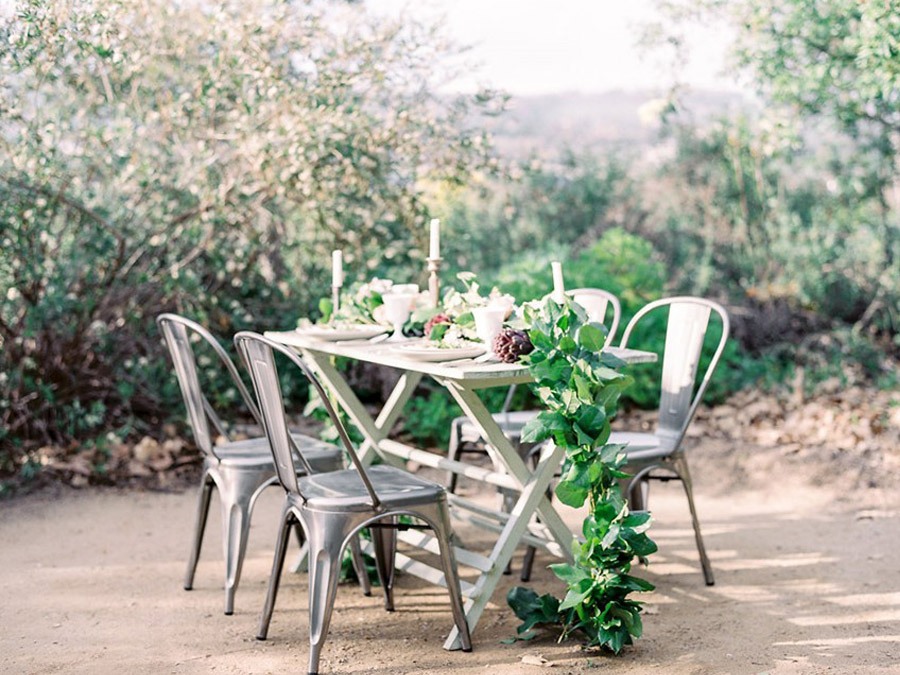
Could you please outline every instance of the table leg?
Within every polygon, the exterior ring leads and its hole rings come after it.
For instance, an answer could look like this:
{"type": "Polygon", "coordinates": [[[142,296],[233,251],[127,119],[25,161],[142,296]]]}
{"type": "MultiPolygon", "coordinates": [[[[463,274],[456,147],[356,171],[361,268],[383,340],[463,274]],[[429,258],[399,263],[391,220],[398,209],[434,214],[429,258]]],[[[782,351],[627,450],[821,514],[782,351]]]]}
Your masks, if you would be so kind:
{"type": "MultiPolygon", "coordinates": [[[[374,458],[379,441],[386,438],[392,427],[401,414],[406,403],[411,397],[423,374],[414,372],[404,372],[376,419],[373,418],[342,375],[332,363],[328,355],[307,351],[305,355],[307,360],[336,398],[341,407],[364,436],[364,441],[358,450],[361,460],[366,464],[370,464],[374,458]]],[[[396,464],[400,461],[386,455],[385,460],[396,464]]]]}
{"type": "MultiPolygon", "coordinates": [[[[447,389],[478,429],[486,440],[497,452],[511,475],[524,487],[533,475],[508,439],[494,420],[490,412],[474,391],[460,387],[454,383],[447,383],[447,389]]],[[[557,542],[563,550],[569,562],[574,562],[571,553],[572,533],[544,494],[537,505],[537,511],[557,542]]],[[[552,468],[544,460],[539,464],[534,473],[547,471],[555,472],[562,460],[561,454],[552,468]]]]}
{"type": "MultiPolygon", "coordinates": [[[[574,536],[546,497],[546,490],[564,456],[564,449],[556,447],[540,461],[534,472],[529,471],[520,457],[475,392],[458,386],[453,383],[446,383],[448,390],[486,439],[496,450],[509,472],[521,485],[521,493],[511,511],[510,516],[489,557],[493,562],[492,568],[478,579],[471,603],[465,608],[469,629],[473,630],[498,584],[504,569],[511,559],[534,514],[539,513],[545,526],[558,545],[555,553],[569,562],[573,562],[571,549],[574,536]]],[[[454,627],[444,645],[445,649],[460,649],[459,634],[454,627]]]]}

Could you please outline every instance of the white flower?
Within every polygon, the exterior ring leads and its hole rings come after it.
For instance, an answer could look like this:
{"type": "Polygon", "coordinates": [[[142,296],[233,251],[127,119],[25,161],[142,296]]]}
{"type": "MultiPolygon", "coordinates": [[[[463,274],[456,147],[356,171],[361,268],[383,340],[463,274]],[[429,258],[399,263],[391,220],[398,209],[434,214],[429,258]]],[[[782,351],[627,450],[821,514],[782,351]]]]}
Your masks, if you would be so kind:
{"type": "Polygon", "coordinates": [[[373,278],[372,280],[360,287],[355,296],[358,301],[361,301],[367,298],[373,293],[383,295],[390,291],[393,285],[393,281],[386,279],[373,278]]]}
{"type": "Polygon", "coordinates": [[[375,322],[381,324],[390,324],[387,318],[386,313],[386,309],[384,305],[380,305],[372,310],[372,317],[375,322]]]}
{"type": "Polygon", "coordinates": [[[512,314],[515,308],[515,300],[512,295],[502,293],[496,288],[494,288],[489,296],[487,306],[494,308],[500,308],[504,310],[504,320],[508,319],[512,314]]]}

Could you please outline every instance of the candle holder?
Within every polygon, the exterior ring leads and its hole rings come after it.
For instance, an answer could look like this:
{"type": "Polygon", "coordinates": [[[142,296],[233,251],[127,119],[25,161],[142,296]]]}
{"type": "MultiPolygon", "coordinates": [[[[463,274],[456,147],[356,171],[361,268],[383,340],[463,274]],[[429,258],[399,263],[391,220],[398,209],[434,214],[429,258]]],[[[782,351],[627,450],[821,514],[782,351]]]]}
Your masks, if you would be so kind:
{"type": "Polygon", "coordinates": [[[340,307],[340,298],[341,286],[332,286],[332,306],[331,322],[333,323],[336,315],[340,307]]]}
{"type": "Polygon", "coordinates": [[[428,284],[429,292],[432,304],[435,308],[439,307],[440,284],[439,277],[439,273],[443,259],[439,257],[434,258],[430,257],[427,260],[427,270],[429,274],[428,284]]]}

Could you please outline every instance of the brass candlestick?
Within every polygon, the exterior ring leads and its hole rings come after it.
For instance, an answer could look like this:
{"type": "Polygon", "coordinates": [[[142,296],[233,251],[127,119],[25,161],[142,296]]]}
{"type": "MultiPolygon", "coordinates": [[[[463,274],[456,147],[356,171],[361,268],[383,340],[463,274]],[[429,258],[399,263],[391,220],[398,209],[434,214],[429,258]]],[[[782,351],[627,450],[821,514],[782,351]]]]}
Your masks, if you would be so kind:
{"type": "Polygon", "coordinates": [[[432,304],[435,308],[439,307],[440,297],[440,288],[439,273],[443,259],[439,257],[435,258],[428,257],[427,260],[427,269],[429,273],[428,286],[432,304]]]}

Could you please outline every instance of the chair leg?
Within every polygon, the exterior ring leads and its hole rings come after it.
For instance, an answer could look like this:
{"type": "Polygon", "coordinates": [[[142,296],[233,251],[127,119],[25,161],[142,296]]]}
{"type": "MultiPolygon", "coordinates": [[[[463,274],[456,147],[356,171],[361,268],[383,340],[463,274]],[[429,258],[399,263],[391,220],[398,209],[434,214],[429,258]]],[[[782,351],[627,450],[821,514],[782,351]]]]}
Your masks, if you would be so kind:
{"type": "Polygon", "coordinates": [[[646,477],[631,484],[629,494],[626,496],[629,503],[629,509],[632,511],[648,511],[650,482],[646,477]]]}
{"type": "MultiPolygon", "coordinates": [[[[448,449],[448,459],[454,461],[458,461],[460,452],[460,424],[455,422],[451,426],[451,431],[448,449]]],[[[449,480],[447,488],[449,492],[455,494],[458,478],[458,474],[451,471],[448,476],[449,480]]]]}
{"type": "Polygon", "coordinates": [[[238,501],[228,504],[223,504],[223,517],[225,521],[223,530],[225,547],[226,569],[225,592],[226,590],[225,615],[233,615],[234,598],[240,578],[241,570],[249,532],[250,516],[247,505],[238,501]]]}
{"type": "MultiPolygon", "coordinates": [[[[374,545],[377,571],[379,579],[383,589],[385,610],[390,612],[394,611],[393,592],[395,565],[395,555],[397,544],[397,530],[392,527],[375,527],[370,528],[374,545]]],[[[386,524],[394,524],[398,521],[396,517],[389,517],[382,520],[386,524]]]]}
{"type": "Polygon", "coordinates": [[[353,566],[358,578],[360,586],[364,596],[371,596],[371,585],[360,546],[359,536],[358,534],[351,538],[349,545],[351,553],[351,558],[353,566]]]}
{"type": "Polygon", "coordinates": [[[288,504],[286,503],[282,514],[281,525],[277,537],[272,569],[270,575],[265,603],[261,614],[256,639],[261,640],[266,640],[270,622],[278,591],[292,525],[300,526],[288,504]]]}
{"type": "Polygon", "coordinates": [[[466,618],[460,586],[456,559],[450,539],[451,527],[447,502],[443,501],[434,505],[433,510],[421,507],[417,510],[423,511],[423,516],[430,516],[429,523],[433,528],[439,544],[441,559],[447,587],[451,603],[451,608],[455,624],[458,630],[462,651],[469,653],[472,649],[472,645],[470,633],[466,618]]]}
{"type": "Polygon", "coordinates": [[[674,467],[681,479],[687,498],[690,512],[698,551],[706,585],[711,586],[715,583],[712,567],[706,551],[694,502],[692,491],[692,482],[686,458],[683,456],[679,456],[674,459],[674,467]]]}
{"type": "Polygon", "coordinates": [[[218,476],[217,484],[221,501],[223,521],[223,541],[226,569],[225,589],[226,593],[225,614],[232,615],[234,606],[234,597],[239,581],[249,533],[251,513],[257,498],[263,489],[272,484],[270,470],[262,469],[250,471],[233,467],[221,466],[217,468],[218,476]]]}
{"type": "Polygon", "coordinates": [[[211,477],[206,473],[200,487],[194,536],[184,582],[184,590],[192,590],[193,581],[201,550],[211,500],[212,490],[215,485],[211,477]]]}
{"type": "Polygon", "coordinates": [[[523,582],[529,582],[533,566],[536,551],[536,547],[529,545],[523,558],[522,567],[520,574],[520,580],[523,582]]]}
{"type": "Polygon", "coordinates": [[[346,531],[353,529],[350,519],[342,514],[329,514],[317,512],[302,512],[309,538],[310,548],[309,593],[309,628],[310,650],[308,672],[312,675],[317,674],[321,650],[327,636],[338,585],[343,544],[346,531]]]}

